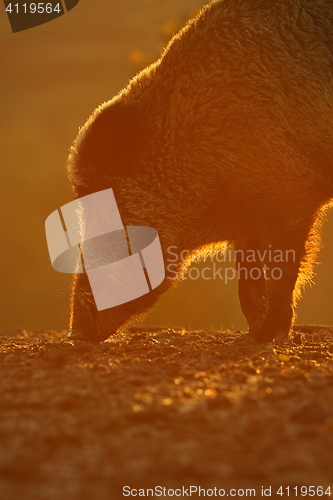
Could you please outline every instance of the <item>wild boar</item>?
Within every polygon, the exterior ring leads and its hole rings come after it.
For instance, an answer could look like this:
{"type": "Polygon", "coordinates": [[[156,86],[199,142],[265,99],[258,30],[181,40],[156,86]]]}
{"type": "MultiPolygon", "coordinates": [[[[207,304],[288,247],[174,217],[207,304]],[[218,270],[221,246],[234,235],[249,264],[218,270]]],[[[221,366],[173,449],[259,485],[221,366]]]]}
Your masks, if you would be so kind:
{"type": "MultiPolygon", "coordinates": [[[[115,97],[97,108],[80,131],[72,147],[68,164],[69,176],[76,198],[104,189],[113,188],[124,225],[150,226],[158,231],[164,255],[170,246],[177,247],[179,257],[184,250],[189,250],[185,263],[178,259],[178,269],[186,268],[195,252],[217,251],[225,241],[235,245],[238,270],[239,298],[242,310],[248,322],[250,335],[259,342],[286,339],[293,327],[295,303],[303,284],[311,278],[313,264],[319,245],[320,221],[333,195],[333,3],[326,0],[217,0],[209,4],[172,39],[159,60],[141,72],[115,97]],[[268,279],[266,270],[269,266],[268,250],[282,253],[292,251],[293,258],[280,258],[278,278],[268,279]],[[246,257],[251,251],[252,259],[246,257]]],[[[86,275],[74,275],[71,303],[70,337],[76,339],[101,342],[132,320],[144,314],[173,283],[169,276],[153,291],[128,303],[97,312],[86,275]]]]}

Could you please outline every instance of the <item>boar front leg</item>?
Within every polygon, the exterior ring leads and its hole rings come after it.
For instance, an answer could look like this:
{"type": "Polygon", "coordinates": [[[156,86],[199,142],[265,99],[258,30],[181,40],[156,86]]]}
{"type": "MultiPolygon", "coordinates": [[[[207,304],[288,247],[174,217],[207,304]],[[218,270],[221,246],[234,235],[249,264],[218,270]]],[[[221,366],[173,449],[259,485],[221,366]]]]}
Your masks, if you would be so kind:
{"type": "Polygon", "coordinates": [[[257,331],[265,319],[267,311],[267,285],[263,269],[263,262],[259,258],[263,253],[261,246],[256,242],[245,241],[235,245],[235,263],[238,280],[238,295],[242,311],[249,325],[249,333],[251,334],[257,331]]]}
{"type": "Polygon", "coordinates": [[[87,275],[86,273],[73,275],[70,306],[70,332],[67,336],[74,340],[85,340],[98,343],[104,340],[110,335],[106,331],[103,337],[101,334],[101,328],[98,311],[94,299],[87,275]]]}

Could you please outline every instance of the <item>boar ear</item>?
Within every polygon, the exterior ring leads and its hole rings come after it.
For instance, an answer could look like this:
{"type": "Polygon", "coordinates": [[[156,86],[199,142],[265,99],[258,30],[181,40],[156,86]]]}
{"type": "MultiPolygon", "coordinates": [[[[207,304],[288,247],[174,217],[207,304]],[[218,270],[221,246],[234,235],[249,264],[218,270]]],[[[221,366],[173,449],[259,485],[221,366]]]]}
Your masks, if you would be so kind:
{"type": "Polygon", "coordinates": [[[123,177],[135,175],[135,173],[139,168],[139,164],[146,136],[141,107],[137,104],[130,104],[120,101],[116,101],[98,108],[94,114],[87,123],[83,130],[83,138],[79,141],[78,154],[79,168],[88,169],[92,175],[96,175],[119,176],[123,177]]]}

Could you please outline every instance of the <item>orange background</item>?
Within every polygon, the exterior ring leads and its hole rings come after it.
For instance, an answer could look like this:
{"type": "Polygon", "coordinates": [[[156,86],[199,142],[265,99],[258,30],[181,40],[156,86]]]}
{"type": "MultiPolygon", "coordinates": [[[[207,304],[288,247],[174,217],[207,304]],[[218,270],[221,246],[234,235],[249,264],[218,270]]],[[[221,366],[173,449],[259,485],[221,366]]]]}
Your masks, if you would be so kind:
{"type": "MultiPolygon", "coordinates": [[[[1,118],[0,150],[1,158],[1,203],[0,220],[1,236],[0,265],[1,287],[0,293],[1,315],[0,330],[19,327],[30,329],[58,329],[67,328],[70,276],[58,273],[51,268],[45,239],[44,222],[49,214],[73,198],[66,176],[65,165],[69,147],[78,130],[95,107],[118,92],[139,69],[156,59],[170,36],[205,2],[197,0],[81,0],[77,6],[67,14],[49,23],[20,33],[12,34],[3,4],[0,4],[0,51],[1,71],[0,84],[1,118]]],[[[219,280],[200,280],[186,281],[166,295],[146,320],[146,325],[172,325],[196,328],[225,328],[246,329],[246,324],[238,305],[235,281],[226,285],[219,280]]],[[[298,322],[333,323],[333,309],[331,305],[333,286],[333,216],[324,226],[324,247],[318,259],[323,263],[317,269],[316,286],[306,291],[298,309],[298,322]]]]}

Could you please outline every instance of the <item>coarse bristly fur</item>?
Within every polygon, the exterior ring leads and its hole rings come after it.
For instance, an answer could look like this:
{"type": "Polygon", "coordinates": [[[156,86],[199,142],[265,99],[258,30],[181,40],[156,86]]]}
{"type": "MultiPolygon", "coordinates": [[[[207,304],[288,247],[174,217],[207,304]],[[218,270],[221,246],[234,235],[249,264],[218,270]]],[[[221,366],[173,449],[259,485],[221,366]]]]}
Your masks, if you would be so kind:
{"type": "MultiPolygon", "coordinates": [[[[240,304],[249,324],[249,333],[259,341],[284,340],[293,327],[295,302],[303,284],[311,278],[313,265],[320,243],[319,235],[321,218],[333,195],[333,56],[333,2],[326,0],[216,0],[208,5],[172,39],[159,60],[140,73],[114,98],[98,107],[80,131],[70,153],[68,171],[76,196],[80,197],[107,188],[113,188],[124,225],[152,226],[158,231],[164,254],[169,246],[176,246],[178,255],[188,249],[186,267],[198,248],[203,252],[219,250],[225,242],[232,243],[236,249],[263,253],[268,248],[281,251],[293,250],[295,259],[278,263],[282,273],[281,279],[267,279],[263,271],[259,279],[250,274],[252,269],[272,265],[269,261],[236,259],[236,263],[247,269],[249,275],[240,272],[238,278],[240,304]]],[[[71,303],[71,328],[73,338],[101,341],[151,308],[173,281],[167,278],[153,291],[129,303],[98,312],[92,300],[87,300],[91,293],[86,275],[76,275],[74,279],[71,303]]],[[[185,267],[179,258],[179,270],[185,267]]]]}

